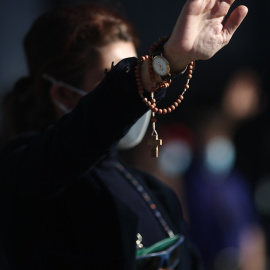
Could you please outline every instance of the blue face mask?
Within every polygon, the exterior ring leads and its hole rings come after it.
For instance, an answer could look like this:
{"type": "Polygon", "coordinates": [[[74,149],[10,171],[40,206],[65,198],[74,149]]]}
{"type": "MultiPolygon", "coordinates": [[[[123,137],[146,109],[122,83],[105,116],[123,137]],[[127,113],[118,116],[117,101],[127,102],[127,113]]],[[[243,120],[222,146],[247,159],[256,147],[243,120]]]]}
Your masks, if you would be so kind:
{"type": "Polygon", "coordinates": [[[235,148],[232,142],[227,138],[223,136],[216,136],[209,141],[206,146],[204,156],[206,166],[209,171],[215,174],[226,174],[231,171],[235,162],[236,155],[235,150],[235,148]]]}
{"type": "MultiPolygon", "coordinates": [[[[151,116],[151,112],[150,110],[142,116],[130,129],[126,135],[120,140],[118,145],[118,149],[122,150],[126,150],[134,147],[139,144],[142,140],[147,130],[150,120],[151,116]]],[[[72,86],[61,81],[59,81],[53,78],[53,77],[46,74],[43,74],[43,78],[49,80],[53,85],[57,85],[62,86],[69,90],[82,96],[84,96],[89,92],[87,92],[83,90],[72,86]]],[[[72,111],[72,109],[68,109],[65,105],[56,100],[53,100],[56,105],[66,114],[72,111]]]]}

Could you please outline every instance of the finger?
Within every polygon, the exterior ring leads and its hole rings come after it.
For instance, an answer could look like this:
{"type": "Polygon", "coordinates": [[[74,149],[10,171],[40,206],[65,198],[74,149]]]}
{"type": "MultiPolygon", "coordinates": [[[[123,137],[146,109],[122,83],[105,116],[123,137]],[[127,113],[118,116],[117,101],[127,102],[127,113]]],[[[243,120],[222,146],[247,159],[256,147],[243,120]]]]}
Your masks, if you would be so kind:
{"type": "Polygon", "coordinates": [[[219,17],[225,17],[227,14],[231,6],[229,2],[228,4],[228,1],[221,1],[220,3],[216,4],[215,5],[212,10],[211,12],[211,16],[216,18],[219,17]]]}
{"type": "Polygon", "coordinates": [[[233,34],[240,25],[246,16],[248,12],[248,10],[246,6],[239,6],[233,11],[225,22],[223,29],[230,35],[228,36],[232,36],[233,34]]]}
{"type": "Polygon", "coordinates": [[[221,2],[226,2],[227,3],[231,6],[235,1],[236,0],[224,0],[221,2]]]}

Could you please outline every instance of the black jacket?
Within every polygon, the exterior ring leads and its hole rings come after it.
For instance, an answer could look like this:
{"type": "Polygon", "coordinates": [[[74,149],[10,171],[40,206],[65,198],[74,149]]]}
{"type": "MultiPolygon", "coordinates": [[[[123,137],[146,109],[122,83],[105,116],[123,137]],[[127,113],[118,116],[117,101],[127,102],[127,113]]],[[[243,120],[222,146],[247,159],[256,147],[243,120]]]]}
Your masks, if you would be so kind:
{"type": "MultiPolygon", "coordinates": [[[[119,141],[133,124],[147,109],[137,93],[134,75],[135,58],[124,60],[113,69],[97,88],[81,99],[77,107],[69,114],[63,117],[55,126],[48,128],[45,132],[26,134],[14,140],[3,149],[1,157],[0,177],[1,199],[1,229],[3,241],[3,254],[6,258],[10,269],[118,269],[135,269],[135,249],[137,217],[125,204],[121,199],[113,194],[102,181],[102,173],[97,173],[97,169],[108,157],[119,141]]],[[[175,232],[185,234],[185,229],[180,205],[174,193],[151,176],[133,170],[134,174],[143,185],[147,186],[153,197],[175,232]]],[[[179,269],[197,269],[197,260],[189,248],[186,240],[184,255],[179,269]]]]}

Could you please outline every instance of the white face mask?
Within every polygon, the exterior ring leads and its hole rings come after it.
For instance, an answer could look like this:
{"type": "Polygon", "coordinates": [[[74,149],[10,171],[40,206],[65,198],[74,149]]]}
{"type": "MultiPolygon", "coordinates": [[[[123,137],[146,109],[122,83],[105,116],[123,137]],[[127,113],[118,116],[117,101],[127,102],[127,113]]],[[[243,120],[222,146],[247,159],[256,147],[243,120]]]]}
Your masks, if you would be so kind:
{"type": "MultiPolygon", "coordinates": [[[[43,78],[48,80],[49,81],[54,85],[57,85],[62,86],[69,90],[82,96],[84,96],[88,93],[87,92],[78,88],[72,86],[61,81],[59,81],[55,79],[51,76],[46,74],[43,74],[43,78]]],[[[59,102],[58,100],[54,99],[53,101],[56,106],[58,106],[64,114],[66,114],[72,111],[74,109],[68,109],[64,104],[59,102]]]]}
{"type": "MultiPolygon", "coordinates": [[[[137,121],[130,129],[126,135],[119,141],[118,148],[120,150],[126,150],[134,147],[139,144],[142,140],[147,130],[149,122],[150,122],[151,115],[151,111],[150,110],[146,113],[139,119],[137,121]]],[[[46,74],[43,74],[43,78],[48,80],[49,81],[54,85],[59,85],[64,87],[75,93],[80,94],[78,95],[84,96],[88,93],[87,92],[81,89],[72,86],[61,81],[58,81],[52,77],[46,74]]],[[[72,111],[74,109],[69,109],[63,104],[56,100],[52,101],[66,114],[72,111]]]]}
{"type": "Polygon", "coordinates": [[[137,121],[130,129],[126,135],[119,141],[118,148],[120,150],[126,150],[134,147],[139,144],[142,140],[146,132],[150,121],[151,116],[151,112],[150,110],[146,113],[140,118],[137,121]]]}

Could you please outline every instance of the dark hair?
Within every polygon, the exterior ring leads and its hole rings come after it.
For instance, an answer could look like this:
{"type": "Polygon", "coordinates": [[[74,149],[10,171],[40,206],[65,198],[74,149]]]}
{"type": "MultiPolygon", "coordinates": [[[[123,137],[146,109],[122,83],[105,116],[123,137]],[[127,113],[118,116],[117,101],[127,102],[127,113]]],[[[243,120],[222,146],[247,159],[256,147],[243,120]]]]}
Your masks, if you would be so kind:
{"type": "Polygon", "coordinates": [[[19,82],[15,84],[14,90],[8,94],[4,100],[7,106],[4,105],[4,114],[10,123],[14,134],[29,130],[44,130],[48,125],[56,122],[56,116],[49,95],[49,91],[50,83],[41,78],[44,73],[79,88],[84,78],[85,71],[94,66],[99,59],[97,48],[119,40],[133,42],[137,49],[139,42],[138,37],[134,29],[124,16],[111,7],[93,3],[83,3],[72,5],[59,7],[40,16],[34,23],[24,39],[24,49],[26,56],[30,79],[23,79],[19,82]]]}

